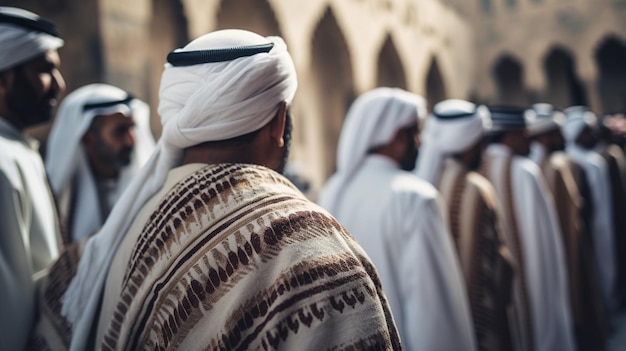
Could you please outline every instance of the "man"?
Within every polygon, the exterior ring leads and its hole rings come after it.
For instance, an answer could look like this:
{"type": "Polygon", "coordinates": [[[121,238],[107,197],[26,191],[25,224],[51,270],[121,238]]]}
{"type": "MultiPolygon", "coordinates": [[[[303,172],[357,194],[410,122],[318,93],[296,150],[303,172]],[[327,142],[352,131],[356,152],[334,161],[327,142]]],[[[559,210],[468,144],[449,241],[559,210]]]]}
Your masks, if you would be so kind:
{"type": "Polygon", "coordinates": [[[531,141],[529,158],[539,166],[554,199],[560,227],[567,265],[569,288],[569,295],[573,320],[579,341],[579,348],[585,349],[584,340],[593,340],[598,345],[602,344],[605,336],[605,320],[596,264],[592,238],[589,230],[590,226],[591,199],[584,171],[564,154],[565,142],[560,128],[565,121],[565,115],[549,104],[540,103],[527,110],[525,114],[527,128],[531,141]]]}
{"type": "Polygon", "coordinates": [[[38,151],[38,142],[22,134],[26,128],[49,120],[58,95],[66,86],[59,70],[60,60],[57,51],[63,44],[53,24],[28,11],[7,7],[0,7],[0,90],[0,210],[3,214],[0,218],[0,350],[23,350],[36,313],[34,301],[36,282],[51,260],[58,256],[60,241],[57,214],[47,181],[44,166],[38,151]]]}
{"type": "MultiPolygon", "coordinates": [[[[170,349],[193,350],[220,349],[260,349],[311,350],[341,348],[364,349],[400,349],[400,343],[392,316],[375,269],[351,235],[325,211],[307,200],[288,180],[275,171],[285,167],[291,125],[287,111],[297,87],[295,68],[283,40],[277,37],[264,37],[242,30],[222,30],[204,35],[170,54],[161,80],[159,113],[163,123],[163,133],[152,156],[116,204],[101,231],[89,240],[72,283],[64,294],[61,307],[48,300],[48,307],[61,309],[61,329],[71,327],[71,350],[98,349],[170,349]]],[[[66,288],[56,284],[67,280],[62,261],[58,274],[51,276],[46,294],[50,299],[66,288]]],[[[45,340],[62,343],[67,335],[45,340]]],[[[46,337],[45,327],[38,330],[46,337]]]]}
{"type": "Polygon", "coordinates": [[[69,241],[75,241],[92,234],[101,227],[113,206],[134,175],[147,160],[154,146],[154,141],[149,129],[149,110],[146,104],[116,87],[104,84],[91,84],[83,87],[69,94],[61,104],[48,139],[46,166],[53,191],[58,201],[62,224],[69,235],[69,241]]]}
{"type": "Polygon", "coordinates": [[[490,132],[490,143],[485,151],[481,172],[493,183],[503,210],[503,225],[507,246],[511,248],[518,272],[514,298],[516,306],[523,306],[519,310],[519,322],[521,334],[525,349],[541,350],[573,350],[574,346],[568,296],[568,290],[564,253],[558,221],[550,194],[538,166],[528,159],[529,145],[525,130],[524,109],[509,107],[490,107],[492,119],[492,128],[490,132]]]}
{"type": "Polygon", "coordinates": [[[593,245],[600,277],[601,290],[605,307],[610,314],[614,310],[616,302],[614,298],[617,274],[616,269],[614,238],[614,227],[612,207],[612,195],[610,187],[610,177],[608,167],[605,160],[593,148],[597,143],[594,133],[594,129],[597,124],[597,116],[585,106],[573,106],[565,110],[566,121],[562,128],[563,135],[566,141],[566,152],[571,159],[583,168],[588,179],[592,202],[592,209],[591,231],[593,238],[593,245]]]}
{"type": "Polygon", "coordinates": [[[615,235],[617,272],[616,291],[620,303],[626,302],[626,157],[622,148],[618,145],[619,137],[612,129],[613,119],[620,118],[606,115],[598,122],[598,136],[599,140],[594,149],[604,158],[607,164],[611,181],[612,205],[615,235]]]}
{"type": "Polygon", "coordinates": [[[489,110],[484,106],[477,106],[467,101],[459,100],[446,100],[435,105],[422,135],[423,142],[417,168],[418,175],[422,174],[427,181],[433,181],[445,200],[450,229],[459,256],[471,307],[477,343],[479,350],[509,350],[521,343],[514,339],[516,333],[515,320],[508,321],[513,312],[510,296],[513,282],[513,268],[510,255],[503,242],[498,200],[492,185],[482,176],[474,171],[480,166],[482,152],[484,148],[484,132],[491,124],[489,110]]]}
{"type": "Polygon", "coordinates": [[[350,108],[340,135],[337,159],[337,173],[333,175],[320,194],[319,203],[326,208],[352,233],[372,259],[380,274],[405,347],[409,350],[475,350],[475,344],[468,302],[457,257],[447,228],[442,200],[434,187],[409,172],[415,167],[417,148],[418,117],[423,115],[425,107],[424,98],[397,88],[377,88],[360,96],[350,108]]]}

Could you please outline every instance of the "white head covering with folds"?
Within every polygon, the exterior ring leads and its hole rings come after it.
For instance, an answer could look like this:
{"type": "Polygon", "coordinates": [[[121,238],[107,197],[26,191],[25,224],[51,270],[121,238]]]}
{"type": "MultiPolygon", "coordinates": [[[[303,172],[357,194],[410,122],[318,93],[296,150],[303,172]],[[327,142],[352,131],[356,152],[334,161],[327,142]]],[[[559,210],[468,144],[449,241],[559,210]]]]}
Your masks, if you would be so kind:
{"type": "Polygon", "coordinates": [[[586,127],[590,127],[594,128],[597,124],[597,116],[585,106],[572,106],[563,111],[567,117],[562,127],[563,136],[568,144],[573,144],[585,128],[586,127]]]}
{"type": "MultiPolygon", "coordinates": [[[[14,24],[6,23],[0,23],[0,53],[0,72],[11,68],[47,52],[51,50],[56,50],[63,46],[64,42],[61,38],[53,36],[49,34],[22,27],[14,24]]],[[[31,12],[22,9],[9,7],[0,7],[0,13],[4,13],[36,20],[40,17],[31,12]]]]}
{"type": "Polygon", "coordinates": [[[99,301],[99,297],[113,256],[133,220],[146,201],[161,188],[170,169],[180,165],[183,149],[209,141],[225,140],[257,130],[269,122],[277,113],[281,101],[291,102],[297,88],[297,79],[294,65],[283,40],[278,37],[264,37],[244,30],[223,30],[207,34],[195,40],[179,51],[189,51],[227,48],[274,43],[271,51],[224,62],[210,63],[179,67],[166,64],[161,80],[159,113],[163,123],[163,133],[150,159],[129,186],[113,209],[102,230],[89,241],[80,262],[77,274],[64,297],[62,311],[74,328],[71,346],[72,351],[85,348],[99,301]]]}
{"type": "Polygon", "coordinates": [[[530,109],[526,110],[525,115],[526,127],[530,136],[535,136],[544,133],[559,129],[562,127],[565,122],[565,115],[563,112],[556,110],[553,105],[544,103],[539,103],[533,105],[530,109]]]}
{"type": "Polygon", "coordinates": [[[460,153],[468,149],[481,139],[487,129],[489,130],[491,123],[489,109],[485,106],[478,106],[468,101],[452,99],[441,102],[434,106],[433,112],[426,122],[422,135],[422,141],[416,169],[416,174],[421,178],[436,186],[445,158],[453,154],[460,153]],[[458,118],[445,118],[445,116],[454,116],[456,115],[464,115],[458,118]],[[437,117],[442,115],[444,118],[437,117]]]}
{"type": "Polygon", "coordinates": [[[85,104],[103,103],[125,100],[128,96],[127,92],[114,86],[103,84],[93,84],[79,88],[67,96],[60,106],[48,139],[46,166],[53,192],[57,198],[76,180],[76,187],[73,191],[76,203],[73,207],[77,212],[72,215],[73,223],[70,224],[72,241],[94,233],[104,223],[99,206],[97,183],[90,169],[88,159],[80,141],[92,124],[93,119],[97,116],[121,113],[127,117],[132,117],[135,122],[136,140],[130,164],[121,171],[115,190],[111,197],[113,201],[117,200],[132,178],[149,158],[155,143],[149,127],[149,108],[147,104],[137,99],[131,100],[129,104],[121,103],[113,106],[84,110],[85,104]]]}
{"type": "Polygon", "coordinates": [[[396,88],[377,88],[362,95],[353,103],[348,112],[339,139],[337,155],[337,171],[328,182],[318,200],[321,206],[333,213],[337,210],[342,197],[342,190],[347,183],[358,170],[370,150],[376,147],[383,146],[390,142],[400,129],[418,124],[418,117],[425,114],[425,100],[418,95],[396,88]]]}

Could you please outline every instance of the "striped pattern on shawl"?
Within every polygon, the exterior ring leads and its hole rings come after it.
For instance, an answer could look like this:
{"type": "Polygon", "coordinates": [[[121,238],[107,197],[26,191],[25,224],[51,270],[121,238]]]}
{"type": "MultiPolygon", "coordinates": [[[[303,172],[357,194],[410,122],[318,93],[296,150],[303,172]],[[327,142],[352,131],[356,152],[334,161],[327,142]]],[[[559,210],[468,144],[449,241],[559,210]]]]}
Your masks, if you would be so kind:
{"type": "Polygon", "coordinates": [[[478,347],[479,350],[509,350],[519,342],[512,340],[509,318],[512,314],[511,294],[513,281],[513,260],[501,237],[503,233],[499,221],[497,196],[494,189],[485,178],[474,172],[469,172],[457,161],[448,159],[444,165],[438,187],[447,204],[451,231],[460,260],[469,296],[478,347]]]}
{"type": "Polygon", "coordinates": [[[103,350],[173,349],[198,350],[251,349],[400,349],[400,343],[393,319],[374,267],[351,235],[326,212],[310,202],[282,176],[263,167],[236,164],[206,166],[190,174],[180,181],[161,199],[141,233],[129,233],[130,238],[136,237],[111,320],[98,326],[104,334],[101,346],[103,350]]]}
{"type": "Polygon", "coordinates": [[[606,335],[606,320],[599,277],[593,244],[590,215],[592,213],[591,198],[583,169],[575,163],[563,152],[554,152],[542,161],[540,166],[554,199],[562,233],[567,262],[570,299],[571,308],[574,325],[578,333],[593,341],[599,350],[603,348],[606,335]]]}

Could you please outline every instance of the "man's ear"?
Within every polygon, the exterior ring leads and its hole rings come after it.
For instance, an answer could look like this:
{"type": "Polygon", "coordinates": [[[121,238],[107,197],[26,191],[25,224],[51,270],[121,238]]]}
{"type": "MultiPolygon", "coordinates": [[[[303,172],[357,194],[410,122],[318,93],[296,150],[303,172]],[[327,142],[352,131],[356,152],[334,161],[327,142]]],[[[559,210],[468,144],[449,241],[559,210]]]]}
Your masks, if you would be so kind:
{"type": "Polygon", "coordinates": [[[279,105],[279,109],[274,119],[270,123],[270,135],[272,139],[276,140],[278,146],[282,148],[284,145],[284,132],[286,123],[287,105],[286,101],[282,101],[279,105]]]}

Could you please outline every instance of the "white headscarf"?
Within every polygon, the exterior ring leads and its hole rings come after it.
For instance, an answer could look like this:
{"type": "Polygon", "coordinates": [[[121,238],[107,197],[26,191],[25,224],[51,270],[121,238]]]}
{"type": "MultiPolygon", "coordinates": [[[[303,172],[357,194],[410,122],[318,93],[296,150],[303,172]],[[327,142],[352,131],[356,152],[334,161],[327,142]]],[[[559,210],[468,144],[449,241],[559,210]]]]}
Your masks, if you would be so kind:
{"type": "Polygon", "coordinates": [[[526,127],[530,136],[534,136],[561,128],[565,122],[565,114],[555,109],[553,105],[545,103],[539,103],[533,105],[530,109],[526,110],[525,115],[526,127]]]}
{"type": "Polygon", "coordinates": [[[421,178],[436,186],[445,158],[449,155],[465,151],[477,142],[490,127],[491,123],[489,109],[485,106],[478,106],[468,101],[453,99],[440,102],[434,106],[432,115],[428,119],[422,134],[422,145],[420,149],[416,171],[417,175],[421,178]]]}
{"type": "Polygon", "coordinates": [[[263,37],[248,31],[238,30],[225,30],[206,34],[179,50],[184,52],[202,50],[240,47],[273,43],[271,51],[228,61],[176,67],[166,63],[161,82],[159,111],[163,126],[163,133],[150,159],[129,186],[113,209],[102,230],[89,241],[81,260],[77,274],[64,297],[62,311],[74,328],[71,350],[82,350],[86,345],[111,260],[133,220],[143,206],[162,186],[170,169],[180,165],[182,153],[185,148],[209,141],[224,140],[257,130],[266,124],[275,116],[282,101],[291,102],[297,88],[297,79],[294,65],[283,40],[278,37],[263,37]]]}
{"type": "MultiPolygon", "coordinates": [[[[47,52],[51,50],[55,50],[63,46],[64,42],[61,38],[42,31],[12,23],[6,23],[0,20],[0,54],[0,72],[11,68],[47,52]]],[[[33,13],[22,9],[10,7],[0,7],[0,14],[7,15],[28,22],[36,23],[38,21],[44,21],[37,15],[33,13]]],[[[52,26],[52,24],[48,22],[48,25],[52,26]]]]}
{"type": "Polygon", "coordinates": [[[565,123],[562,127],[563,136],[568,144],[574,144],[576,140],[580,135],[583,130],[587,127],[595,127],[597,124],[597,116],[585,106],[573,106],[564,110],[566,117],[565,123]]]}
{"type": "Polygon", "coordinates": [[[54,194],[58,199],[77,176],[77,186],[73,192],[76,199],[75,213],[71,225],[71,239],[76,240],[93,233],[104,223],[98,204],[98,189],[85,152],[80,141],[90,127],[95,116],[121,113],[127,117],[133,117],[136,125],[136,141],[129,166],[122,168],[112,199],[116,201],[135,174],[148,159],[154,147],[155,143],[149,127],[149,106],[136,98],[127,103],[121,102],[128,97],[128,93],[114,86],[103,84],[93,84],[79,88],[67,96],[61,104],[48,138],[47,146],[46,168],[54,194]],[[116,101],[121,103],[111,106],[84,110],[85,104],[103,103],[116,101]]]}
{"type": "Polygon", "coordinates": [[[418,95],[396,88],[377,88],[362,95],[353,103],[348,112],[339,139],[337,155],[337,171],[331,178],[318,199],[319,204],[330,212],[335,214],[342,197],[342,190],[361,166],[369,150],[375,147],[383,146],[390,142],[399,130],[418,123],[418,118],[425,113],[425,100],[418,95]]]}

